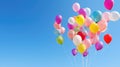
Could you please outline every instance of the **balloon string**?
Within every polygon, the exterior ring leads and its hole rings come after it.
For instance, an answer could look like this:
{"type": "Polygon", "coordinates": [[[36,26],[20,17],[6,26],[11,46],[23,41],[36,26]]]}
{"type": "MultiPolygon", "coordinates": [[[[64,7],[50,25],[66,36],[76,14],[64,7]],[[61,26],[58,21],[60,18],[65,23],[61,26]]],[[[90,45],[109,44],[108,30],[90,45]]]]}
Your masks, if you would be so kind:
{"type": "Polygon", "coordinates": [[[66,51],[64,47],[62,47],[63,51],[63,52],[66,56],[68,60],[70,60],[71,65],[72,63],[71,58],[66,51]]]}
{"type": "Polygon", "coordinates": [[[76,57],[72,57],[74,58],[74,63],[75,67],[77,67],[76,61],[76,57]]]}
{"type": "Polygon", "coordinates": [[[84,58],[82,56],[82,67],[84,67],[84,58]]]}
{"type": "Polygon", "coordinates": [[[88,67],[88,55],[86,58],[86,67],[88,67]]]}

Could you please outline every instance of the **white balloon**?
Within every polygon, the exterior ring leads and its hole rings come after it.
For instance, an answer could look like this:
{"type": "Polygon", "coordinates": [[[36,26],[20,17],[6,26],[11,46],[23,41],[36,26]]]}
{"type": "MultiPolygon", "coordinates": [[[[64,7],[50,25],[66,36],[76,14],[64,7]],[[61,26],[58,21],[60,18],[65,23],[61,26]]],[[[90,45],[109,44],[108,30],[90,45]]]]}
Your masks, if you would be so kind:
{"type": "Polygon", "coordinates": [[[75,46],[81,45],[79,44],[82,42],[82,38],[78,35],[75,35],[73,39],[73,42],[75,46]]]}
{"type": "Polygon", "coordinates": [[[71,16],[68,20],[69,23],[73,25],[74,23],[75,25],[75,19],[72,17],[71,16]]]}
{"type": "Polygon", "coordinates": [[[87,7],[86,9],[85,7],[86,15],[89,16],[91,15],[91,9],[87,7]]]}
{"type": "Polygon", "coordinates": [[[114,11],[110,13],[110,20],[112,21],[116,21],[120,19],[120,15],[119,12],[115,11],[114,11]]]}

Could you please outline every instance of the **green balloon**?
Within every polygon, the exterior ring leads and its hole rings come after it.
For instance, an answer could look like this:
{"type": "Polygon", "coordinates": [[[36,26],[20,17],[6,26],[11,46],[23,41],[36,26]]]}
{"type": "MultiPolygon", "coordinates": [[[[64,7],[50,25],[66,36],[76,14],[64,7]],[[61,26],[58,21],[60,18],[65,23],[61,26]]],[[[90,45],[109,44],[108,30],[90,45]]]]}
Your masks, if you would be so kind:
{"type": "Polygon", "coordinates": [[[78,27],[74,28],[75,33],[76,32],[79,32],[81,30],[79,29],[81,28],[78,27]]]}
{"type": "Polygon", "coordinates": [[[63,37],[62,36],[58,36],[56,40],[58,44],[62,45],[64,41],[63,37]]]}

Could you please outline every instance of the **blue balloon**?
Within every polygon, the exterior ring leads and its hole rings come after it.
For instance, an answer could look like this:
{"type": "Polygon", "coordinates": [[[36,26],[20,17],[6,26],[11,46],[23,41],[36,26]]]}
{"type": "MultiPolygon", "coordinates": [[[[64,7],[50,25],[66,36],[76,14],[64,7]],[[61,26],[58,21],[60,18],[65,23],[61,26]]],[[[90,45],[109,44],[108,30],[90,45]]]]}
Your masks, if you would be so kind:
{"type": "Polygon", "coordinates": [[[55,32],[54,32],[57,36],[61,35],[59,30],[55,30],[55,32]]]}
{"type": "Polygon", "coordinates": [[[102,19],[102,12],[98,10],[99,11],[94,11],[91,15],[91,17],[93,20],[94,21],[97,23],[98,22],[102,19]]]}

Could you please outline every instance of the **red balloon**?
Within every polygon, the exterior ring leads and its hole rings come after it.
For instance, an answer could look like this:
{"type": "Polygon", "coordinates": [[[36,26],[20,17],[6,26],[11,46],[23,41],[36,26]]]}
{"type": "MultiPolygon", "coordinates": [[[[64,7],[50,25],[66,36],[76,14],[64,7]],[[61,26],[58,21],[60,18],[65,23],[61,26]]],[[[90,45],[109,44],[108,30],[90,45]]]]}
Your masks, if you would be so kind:
{"type": "Polygon", "coordinates": [[[77,34],[77,35],[81,36],[81,37],[83,41],[86,37],[86,33],[84,32],[79,31],[77,34]]]}
{"type": "Polygon", "coordinates": [[[105,36],[104,34],[104,40],[108,45],[112,40],[112,36],[110,34],[106,34],[105,36]]]}

